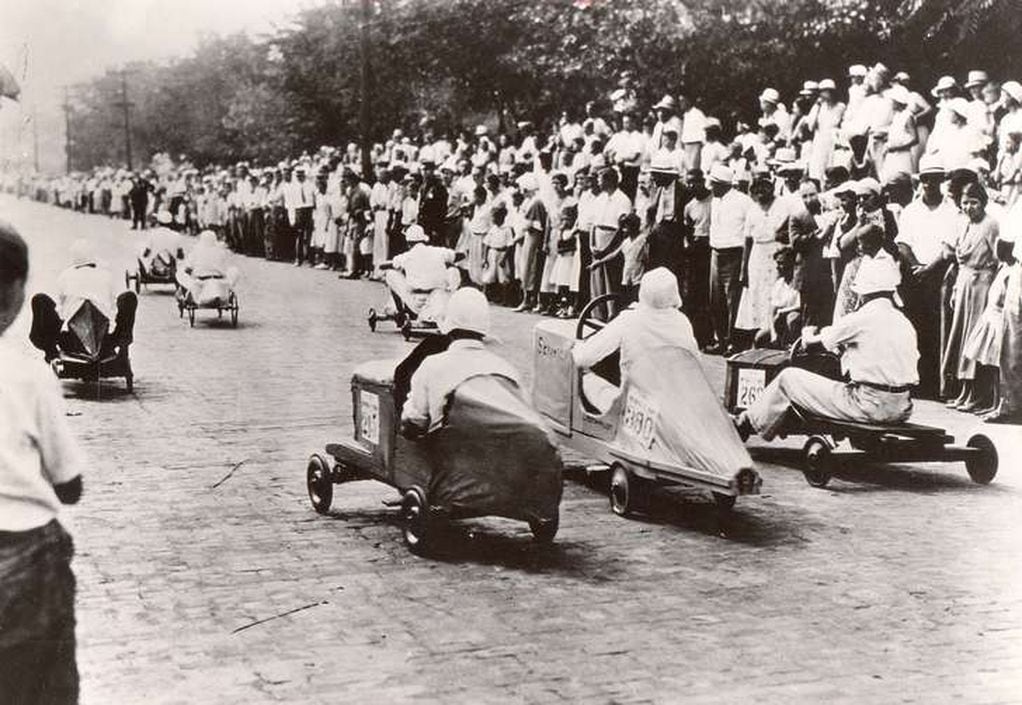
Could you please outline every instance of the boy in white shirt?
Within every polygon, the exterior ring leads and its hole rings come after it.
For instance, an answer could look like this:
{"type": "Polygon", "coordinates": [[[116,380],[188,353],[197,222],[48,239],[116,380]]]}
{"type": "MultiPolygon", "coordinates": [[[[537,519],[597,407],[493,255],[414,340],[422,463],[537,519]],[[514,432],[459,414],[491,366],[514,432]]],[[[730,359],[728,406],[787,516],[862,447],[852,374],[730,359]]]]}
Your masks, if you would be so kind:
{"type": "Polygon", "coordinates": [[[47,365],[23,355],[2,335],[16,318],[24,302],[24,287],[28,271],[28,246],[13,228],[0,220],[0,703],[78,702],[78,675],[75,658],[74,576],[69,565],[73,552],[72,540],[57,520],[60,504],[76,504],[82,492],[81,469],[84,461],[67,425],[60,387],[47,365]]]}

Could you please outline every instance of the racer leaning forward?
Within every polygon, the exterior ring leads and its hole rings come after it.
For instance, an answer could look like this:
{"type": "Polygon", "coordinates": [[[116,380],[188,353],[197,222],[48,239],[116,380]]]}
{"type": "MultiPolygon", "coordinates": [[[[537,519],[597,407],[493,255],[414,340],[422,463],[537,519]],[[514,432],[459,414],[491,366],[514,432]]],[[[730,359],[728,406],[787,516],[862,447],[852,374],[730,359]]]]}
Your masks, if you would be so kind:
{"type": "Polygon", "coordinates": [[[864,258],[852,288],[862,298],[860,308],[817,333],[811,328],[803,332],[803,346],[820,342],[828,350],[841,353],[842,368],[850,378],[849,382],[835,381],[802,369],[788,368],[781,371],[752,405],[737,418],[736,423],[742,437],[756,431],[764,440],[770,440],[779,432],[789,410],[793,405],[810,414],[830,419],[866,423],[898,423],[906,421],[913,412],[909,389],[918,383],[918,349],[915,329],[903,313],[895,306],[894,297],[900,278],[896,265],[889,256],[882,252],[874,257],[864,258]]]}
{"type": "Polygon", "coordinates": [[[450,395],[462,382],[479,375],[493,375],[505,378],[520,387],[520,377],[513,366],[484,347],[483,339],[489,334],[490,322],[489,305],[484,295],[476,289],[463,288],[452,294],[440,330],[451,340],[446,350],[426,357],[411,377],[410,391],[401,413],[402,432],[408,435],[419,435],[439,427],[443,421],[444,411],[450,395]]]}

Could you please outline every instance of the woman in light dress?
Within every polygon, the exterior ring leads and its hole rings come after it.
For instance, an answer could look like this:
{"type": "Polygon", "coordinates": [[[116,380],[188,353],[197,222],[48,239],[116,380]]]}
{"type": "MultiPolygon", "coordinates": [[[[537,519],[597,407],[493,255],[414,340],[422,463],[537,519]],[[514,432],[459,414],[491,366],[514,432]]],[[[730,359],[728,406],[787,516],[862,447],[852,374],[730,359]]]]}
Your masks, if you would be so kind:
{"type": "Polygon", "coordinates": [[[832,79],[825,79],[819,82],[819,96],[807,119],[807,127],[813,134],[808,163],[809,176],[823,183],[826,168],[832,166],[836,139],[846,108],[844,103],[835,100],[836,85],[832,79]]]}

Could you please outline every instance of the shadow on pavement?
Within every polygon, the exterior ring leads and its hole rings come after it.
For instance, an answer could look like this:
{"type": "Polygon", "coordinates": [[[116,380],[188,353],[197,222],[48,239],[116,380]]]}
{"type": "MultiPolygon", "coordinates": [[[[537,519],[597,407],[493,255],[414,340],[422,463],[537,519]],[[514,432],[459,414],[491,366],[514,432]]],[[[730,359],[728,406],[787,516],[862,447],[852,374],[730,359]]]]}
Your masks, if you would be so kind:
{"type": "MultiPolygon", "coordinates": [[[[973,482],[969,477],[963,461],[906,464],[871,462],[839,466],[833,471],[831,484],[827,484],[826,491],[851,494],[887,490],[900,490],[920,494],[932,494],[971,491],[1000,491],[993,487],[983,487],[973,482]],[[833,484],[833,480],[841,480],[842,484],[833,484]],[[851,485],[842,483],[856,483],[851,485]]],[[[801,451],[793,448],[756,448],[750,450],[754,459],[759,463],[774,464],[802,472],[801,451]]],[[[996,486],[996,477],[993,482],[996,486]]]]}
{"type": "MultiPolygon", "coordinates": [[[[771,546],[805,543],[802,535],[808,524],[815,523],[808,514],[793,507],[772,505],[767,513],[756,506],[762,501],[756,496],[739,497],[731,510],[720,508],[708,493],[681,485],[654,489],[646,512],[624,518],[613,515],[608,505],[606,510],[609,521],[632,521],[673,527],[708,537],[719,538],[752,546],[771,546]]],[[[568,472],[569,478],[606,496],[609,494],[609,473],[584,473],[568,472]]]]}
{"type": "MultiPolygon", "coordinates": [[[[472,563],[534,573],[552,574],[593,583],[602,583],[626,577],[625,565],[609,559],[603,547],[588,542],[555,540],[550,544],[541,544],[534,541],[525,523],[501,519],[481,518],[438,523],[432,530],[429,550],[423,559],[443,563],[472,563]]],[[[357,509],[333,510],[326,517],[349,524],[353,530],[383,525],[391,528],[388,534],[393,540],[388,544],[381,542],[379,547],[391,555],[408,552],[401,535],[402,522],[400,512],[395,509],[357,509]]]]}

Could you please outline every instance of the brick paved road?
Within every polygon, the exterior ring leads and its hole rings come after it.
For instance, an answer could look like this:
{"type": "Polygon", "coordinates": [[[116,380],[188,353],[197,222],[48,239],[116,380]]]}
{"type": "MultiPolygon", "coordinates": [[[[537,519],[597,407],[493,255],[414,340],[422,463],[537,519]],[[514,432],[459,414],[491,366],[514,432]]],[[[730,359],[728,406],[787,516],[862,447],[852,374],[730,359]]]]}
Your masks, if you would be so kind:
{"type": "MultiPolygon", "coordinates": [[[[610,515],[604,493],[577,482],[567,482],[559,540],[546,550],[532,545],[525,525],[484,519],[455,527],[438,559],[416,559],[401,544],[395,513],[380,503],[394,494],[375,482],[339,487],[332,517],[313,514],[304,491],[306,455],[349,430],[349,374],[354,364],[368,358],[399,355],[408,347],[395,332],[367,333],[360,314],[382,296],[379,287],[263,261],[242,260],[240,329],[181,321],[168,294],[142,295],[133,353],[138,382],[130,397],[113,381],[100,395],[67,383],[71,420],[93,459],[85,499],[69,515],[78,547],[80,669],[85,703],[461,702],[957,702],[1022,702],[1022,486],[1018,471],[1022,439],[1017,426],[993,430],[1003,456],[999,479],[987,488],[971,484],[960,466],[864,470],[823,490],[812,489],[789,467],[761,462],[765,495],[739,502],[733,518],[722,525],[706,497],[682,491],[659,497],[648,520],[624,520],[610,515]]],[[[50,288],[76,232],[98,239],[118,269],[132,261],[136,240],[123,224],[0,197],[0,215],[17,223],[33,243],[33,290],[50,288]]],[[[499,311],[496,328],[512,359],[528,374],[530,318],[499,311]]],[[[969,433],[969,423],[933,405],[921,405],[920,417],[950,423],[956,435],[969,433]]],[[[11,335],[24,337],[28,324],[23,315],[11,335]]],[[[709,360],[711,375],[723,377],[720,360],[709,360]]]]}

